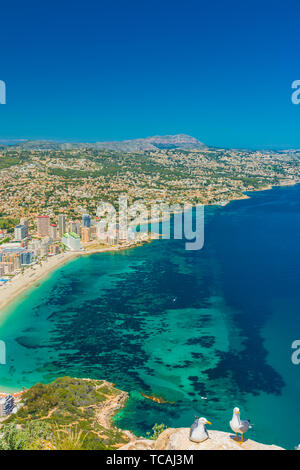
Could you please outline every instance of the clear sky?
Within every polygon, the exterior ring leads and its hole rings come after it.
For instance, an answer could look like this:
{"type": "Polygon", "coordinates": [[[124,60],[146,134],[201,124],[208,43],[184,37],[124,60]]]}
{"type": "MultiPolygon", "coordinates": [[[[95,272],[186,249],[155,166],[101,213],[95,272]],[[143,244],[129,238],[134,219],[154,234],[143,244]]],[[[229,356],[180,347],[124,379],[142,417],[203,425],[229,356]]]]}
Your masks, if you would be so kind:
{"type": "Polygon", "coordinates": [[[200,0],[127,0],[17,1],[11,0],[0,5],[0,79],[5,81],[7,86],[7,105],[0,105],[0,139],[13,138],[52,139],[82,141],[116,140],[136,138],[159,134],[187,133],[210,145],[236,147],[300,147],[300,105],[296,106],[291,103],[291,83],[300,78],[300,1],[200,0]]]}

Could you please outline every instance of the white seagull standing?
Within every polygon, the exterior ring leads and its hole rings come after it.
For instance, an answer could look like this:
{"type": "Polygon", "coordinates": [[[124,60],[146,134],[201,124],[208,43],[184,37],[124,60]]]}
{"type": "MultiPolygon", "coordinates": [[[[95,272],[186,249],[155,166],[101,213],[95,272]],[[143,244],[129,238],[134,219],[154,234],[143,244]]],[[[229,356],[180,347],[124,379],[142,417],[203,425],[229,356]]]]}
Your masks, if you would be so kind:
{"type": "Polygon", "coordinates": [[[207,419],[203,417],[199,419],[197,416],[195,422],[191,425],[190,432],[190,437],[189,437],[191,441],[199,443],[204,441],[208,439],[209,438],[209,434],[208,433],[205,425],[208,424],[212,425],[211,424],[207,419]]]}
{"type": "Polygon", "coordinates": [[[250,426],[250,420],[241,420],[240,417],[240,412],[239,408],[235,407],[233,411],[233,416],[230,422],[229,423],[231,428],[235,434],[237,439],[237,433],[242,435],[241,436],[241,442],[243,442],[243,434],[247,432],[250,426]]]}

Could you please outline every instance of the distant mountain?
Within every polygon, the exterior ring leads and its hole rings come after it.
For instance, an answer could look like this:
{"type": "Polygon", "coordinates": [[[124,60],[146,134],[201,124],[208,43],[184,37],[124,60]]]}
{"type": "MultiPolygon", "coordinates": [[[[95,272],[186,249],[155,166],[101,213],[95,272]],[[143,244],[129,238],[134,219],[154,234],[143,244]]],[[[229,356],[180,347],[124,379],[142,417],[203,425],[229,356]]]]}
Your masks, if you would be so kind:
{"type": "Polygon", "coordinates": [[[120,141],[102,142],[98,142],[95,144],[97,148],[101,149],[101,148],[105,149],[118,150],[129,152],[141,151],[148,150],[155,150],[159,148],[163,148],[176,149],[176,148],[189,150],[194,149],[205,148],[206,146],[201,142],[195,138],[187,135],[181,134],[176,135],[156,136],[146,138],[131,140],[120,141]]]}
{"type": "MultiPolygon", "coordinates": [[[[10,143],[8,147],[21,148],[25,150],[60,150],[64,148],[67,148],[68,144],[61,142],[42,140],[24,140],[26,141],[22,141],[15,143],[10,143]]],[[[72,146],[69,148],[73,148],[73,144],[70,144],[72,146]]]]}
{"type": "Polygon", "coordinates": [[[32,141],[25,141],[14,143],[10,146],[31,150],[64,150],[82,148],[89,148],[127,152],[135,152],[148,150],[148,151],[160,149],[183,149],[187,150],[198,149],[203,149],[207,147],[204,144],[195,138],[184,134],[180,134],[176,135],[156,136],[132,140],[99,142],[93,143],[77,143],[59,142],[42,140],[32,141]]]}
{"type": "Polygon", "coordinates": [[[15,145],[21,142],[25,142],[27,140],[25,139],[0,139],[0,145],[5,145],[3,146],[11,145],[15,145]]]}

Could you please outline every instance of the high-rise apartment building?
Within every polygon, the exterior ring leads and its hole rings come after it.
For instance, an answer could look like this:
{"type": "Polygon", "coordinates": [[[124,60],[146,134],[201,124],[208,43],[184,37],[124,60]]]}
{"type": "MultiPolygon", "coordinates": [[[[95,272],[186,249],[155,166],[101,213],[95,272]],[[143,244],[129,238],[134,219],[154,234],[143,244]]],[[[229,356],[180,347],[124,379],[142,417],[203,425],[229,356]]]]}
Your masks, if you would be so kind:
{"type": "Polygon", "coordinates": [[[16,241],[20,241],[24,240],[27,236],[28,231],[24,225],[17,225],[14,230],[14,237],[16,241]]]}
{"type": "Polygon", "coordinates": [[[80,237],[75,233],[67,233],[63,235],[62,239],[62,243],[69,249],[73,251],[80,251],[81,249],[80,237]]]}
{"type": "Polygon", "coordinates": [[[34,257],[34,253],[32,251],[26,250],[20,254],[21,264],[22,265],[30,265],[32,262],[34,257]]]}
{"type": "Polygon", "coordinates": [[[50,236],[54,241],[57,240],[57,228],[56,224],[51,224],[50,227],[50,232],[49,234],[50,236]]]}
{"type": "Polygon", "coordinates": [[[7,416],[12,413],[14,406],[14,397],[11,395],[9,394],[4,397],[1,397],[0,400],[0,417],[7,416]]]}
{"type": "Polygon", "coordinates": [[[89,214],[83,214],[82,217],[82,227],[86,227],[90,228],[91,224],[91,218],[89,214]]]}
{"type": "Polygon", "coordinates": [[[28,236],[29,232],[29,222],[27,218],[21,218],[20,221],[20,225],[23,225],[25,228],[26,233],[26,237],[28,236]]]}
{"type": "Polygon", "coordinates": [[[81,238],[83,243],[87,243],[90,242],[91,238],[91,229],[88,227],[82,227],[81,232],[81,238]]]}
{"type": "Polygon", "coordinates": [[[79,237],[80,233],[80,223],[77,219],[77,221],[70,221],[68,225],[68,233],[74,233],[78,235],[79,237]]]}
{"type": "Polygon", "coordinates": [[[15,268],[14,269],[14,264],[10,262],[4,262],[0,261],[0,268],[4,275],[11,274],[14,272],[15,268]]]}
{"type": "Polygon", "coordinates": [[[97,226],[95,225],[91,225],[90,230],[90,235],[91,239],[95,239],[97,234],[97,226]]]}
{"type": "Polygon", "coordinates": [[[48,216],[38,216],[37,219],[37,227],[38,235],[42,237],[49,236],[50,230],[50,217],[48,216]]]}
{"type": "Polygon", "coordinates": [[[59,215],[58,218],[58,229],[59,237],[61,238],[66,231],[66,216],[64,215],[59,215]]]}

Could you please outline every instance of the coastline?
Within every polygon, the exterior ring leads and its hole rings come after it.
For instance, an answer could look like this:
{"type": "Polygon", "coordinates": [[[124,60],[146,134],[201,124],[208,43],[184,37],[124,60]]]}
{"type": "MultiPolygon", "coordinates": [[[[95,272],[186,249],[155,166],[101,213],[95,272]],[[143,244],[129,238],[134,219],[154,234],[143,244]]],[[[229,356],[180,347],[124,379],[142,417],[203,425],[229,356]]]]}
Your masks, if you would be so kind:
{"type": "Polygon", "coordinates": [[[32,269],[28,268],[22,275],[21,273],[17,275],[5,285],[1,287],[0,310],[0,315],[2,314],[1,310],[8,306],[13,300],[43,278],[47,277],[52,271],[70,261],[78,256],[78,253],[72,252],[62,253],[59,255],[54,256],[43,262],[42,265],[37,264],[32,267],[32,269]]]}
{"type": "MultiPolygon", "coordinates": [[[[0,299],[0,319],[3,310],[19,296],[27,290],[34,286],[34,284],[50,275],[51,273],[65,264],[81,256],[89,256],[96,253],[113,252],[129,249],[143,245],[145,243],[141,242],[133,245],[111,246],[87,251],[77,252],[66,252],[49,258],[40,265],[38,264],[34,265],[32,269],[28,268],[27,269],[24,274],[19,274],[17,275],[5,285],[0,287],[1,298],[0,299]]],[[[248,193],[270,190],[279,187],[286,187],[293,186],[300,183],[299,181],[294,181],[294,180],[286,184],[280,184],[273,186],[268,185],[267,187],[263,188],[250,190],[245,192],[242,197],[238,197],[228,201],[224,204],[206,204],[205,207],[216,206],[216,207],[225,206],[236,200],[242,200],[252,198],[248,193]]],[[[148,221],[153,224],[165,221],[166,219],[148,221]]],[[[153,241],[153,237],[151,237],[146,243],[153,241]]],[[[196,204],[195,207],[199,205],[204,205],[202,204],[196,204]]]]}
{"type": "MultiPolygon", "coordinates": [[[[71,259],[72,264],[67,264],[61,269],[53,273],[53,279],[51,274],[45,281],[45,285],[43,280],[39,282],[40,284],[40,289],[36,290],[36,287],[34,287],[24,294],[21,294],[20,298],[13,302],[13,303],[9,308],[5,310],[4,315],[3,330],[3,336],[6,336],[6,331],[9,332],[9,328],[4,327],[7,320],[8,327],[11,323],[12,325],[13,338],[19,335],[14,333],[19,329],[18,325],[13,326],[13,322],[17,321],[19,323],[18,319],[20,319],[20,325],[24,321],[24,325],[28,326],[35,324],[30,320],[25,320],[32,317],[30,311],[33,308],[29,306],[31,302],[28,302],[32,295],[32,301],[36,294],[39,298],[39,291],[43,292],[45,288],[45,292],[49,292],[48,286],[52,285],[58,279],[57,276],[61,277],[64,272],[64,277],[69,273],[73,279],[73,273],[77,272],[79,268],[79,264],[87,262],[91,265],[91,274],[93,277],[93,272],[95,272],[95,269],[93,269],[94,263],[101,267],[104,262],[106,267],[105,272],[109,273],[114,271],[110,267],[115,263],[117,263],[119,268],[119,259],[122,267],[127,267],[127,264],[131,264],[131,258],[136,259],[134,258],[142,259],[143,264],[147,259],[151,260],[150,256],[147,255],[153,253],[157,254],[155,259],[158,261],[161,255],[160,254],[161,250],[164,250],[163,244],[159,243],[155,243],[152,248],[151,246],[145,247],[145,250],[138,250],[119,252],[108,253],[103,255],[96,256],[92,256],[92,258],[80,258],[73,262],[71,259]],[[17,309],[19,313],[17,317],[15,314],[15,309],[17,309]],[[23,305],[26,306],[26,313],[23,309],[23,305]],[[23,319],[21,318],[23,314],[23,319]],[[24,313],[26,316],[24,317],[24,313]]],[[[300,186],[295,186],[293,190],[293,187],[282,189],[278,187],[273,187],[274,191],[267,193],[264,191],[258,192],[254,192],[250,194],[251,198],[245,204],[241,201],[242,202],[236,202],[232,205],[226,207],[228,209],[220,207],[221,208],[213,207],[206,207],[207,215],[208,220],[212,219],[212,229],[215,234],[215,227],[220,227],[220,225],[214,223],[215,214],[218,222],[219,213],[221,219],[225,220],[225,227],[232,227],[231,223],[227,222],[227,216],[229,220],[241,220],[236,218],[236,212],[240,213],[243,217],[246,215],[248,220],[250,220],[247,215],[251,216],[251,211],[254,206],[254,212],[260,217],[263,218],[263,222],[265,225],[264,214],[266,208],[266,213],[270,206],[272,212],[274,205],[274,200],[277,201],[277,197],[280,202],[283,214],[284,214],[288,207],[289,201],[296,201],[299,193],[300,186]],[[257,203],[261,208],[260,204],[262,204],[262,210],[255,210],[257,203]],[[212,213],[210,218],[209,210],[212,213]]],[[[131,407],[132,402],[125,406],[128,407],[128,411],[122,415],[122,419],[125,416],[124,422],[131,422],[131,417],[130,410],[134,409],[134,407],[131,407]]],[[[21,388],[20,385],[24,385],[24,381],[21,379],[18,385],[17,381],[10,379],[8,375],[7,382],[11,382],[12,384],[17,386],[17,390],[21,388]]],[[[110,373],[105,377],[109,380],[115,381],[121,387],[118,376],[116,381],[115,376],[110,373]]],[[[92,368],[90,368],[90,372],[86,371],[85,375],[82,376],[87,376],[94,377],[94,372],[92,368]]],[[[154,390],[157,394],[159,396],[163,394],[162,388],[160,387],[154,390]]],[[[57,370],[53,376],[54,378],[62,375],[61,370],[57,370]]],[[[33,377],[28,379],[32,381],[28,386],[38,381],[33,377]]],[[[219,310],[223,309],[223,305],[219,304],[215,307],[219,310]]],[[[265,403],[269,404],[269,402],[263,399],[259,404],[265,405],[265,403]]],[[[49,381],[47,377],[45,378],[42,377],[41,381],[46,383],[49,381]]],[[[81,377],[80,376],[81,370],[79,367],[79,372],[76,368],[77,376],[81,377]]],[[[229,317],[229,311],[223,310],[224,314],[229,317]]],[[[122,425],[126,429],[131,429],[130,425],[122,425]]],[[[179,261],[175,266],[175,271],[177,271],[177,265],[180,270],[179,261]]],[[[125,281],[127,276],[124,276],[124,283],[120,284],[120,287],[125,285],[125,281]]],[[[31,367],[34,374],[38,367],[31,367]]],[[[152,275],[154,280],[156,276],[151,274],[149,277],[151,283],[152,275]]],[[[251,402],[252,410],[255,405],[255,401],[251,402]]],[[[30,357],[32,351],[28,351],[28,360],[30,357]]],[[[165,245],[171,245],[173,241],[165,243],[165,245]]],[[[204,401],[199,403],[205,405],[209,403],[204,401]]],[[[84,324],[84,315],[82,319],[81,324],[84,324]]],[[[17,373],[17,379],[19,380],[20,373],[17,373]]],[[[168,252],[172,255],[176,250],[168,252]]],[[[150,401],[150,405],[142,405],[150,408],[151,403],[150,401]]],[[[222,242],[220,242],[220,245],[216,245],[222,248],[222,242]]],[[[130,288],[128,298],[132,293],[130,288]]],[[[109,298],[107,298],[107,307],[109,304],[109,298]]],[[[120,312],[122,312],[122,305],[120,305],[120,312]]],[[[72,325],[72,331],[73,329],[73,321],[69,323],[72,325]]],[[[252,416],[252,412],[249,412],[248,416],[252,416]]],[[[80,316],[82,311],[79,305],[80,316]]],[[[125,369],[124,376],[125,378],[127,373],[125,369]]],[[[155,421],[159,422],[164,421],[157,419],[155,421]]],[[[43,303],[39,302],[38,308],[43,303]]],[[[232,252],[232,247],[228,252],[228,253],[232,252]]],[[[89,256],[89,253],[83,253],[87,256],[89,256]]],[[[65,316],[60,314],[63,320],[65,316]]],[[[47,305],[45,304],[46,308],[45,312],[47,312],[47,305]]],[[[137,276],[133,279],[140,279],[137,276]]],[[[4,380],[0,383],[7,383],[4,380]]],[[[64,350],[64,345],[62,348],[62,353],[64,350]]],[[[278,440],[273,439],[274,443],[278,440]]],[[[195,277],[197,280],[197,272],[195,277]]],[[[174,287],[176,291],[176,283],[174,287]]],[[[153,390],[150,386],[149,390],[153,390]]],[[[284,405],[284,401],[282,400],[282,404],[284,405]]],[[[161,409],[164,405],[160,405],[161,409]]],[[[44,364],[48,361],[43,361],[44,364]]],[[[105,313],[105,306],[103,310],[105,313]]],[[[259,422],[260,426],[262,421],[259,422]]],[[[226,238],[227,241],[230,238],[226,238]]],[[[147,263],[146,265],[145,265],[147,270],[147,263]]],[[[241,282],[245,282],[242,279],[241,282]]],[[[115,293],[115,290],[111,291],[115,293]]],[[[145,393],[147,393],[148,389],[147,389],[145,393]]],[[[270,410],[272,407],[270,404],[270,410]]],[[[223,223],[221,226],[224,227],[223,223]]],[[[256,227],[255,223],[253,226],[256,227]]],[[[214,243],[210,245],[215,245],[214,243]]],[[[22,370],[20,366],[20,371],[22,370]]],[[[124,389],[126,390],[126,385],[124,389]]],[[[148,392],[149,396],[151,394],[148,392]]],[[[282,445],[287,445],[286,443],[282,445]]],[[[273,222],[273,219],[270,220],[273,222]]],[[[85,295],[85,292],[82,293],[85,295]]],[[[118,420],[115,421],[118,423],[118,420]]],[[[266,270],[268,270],[268,266],[266,270]]],[[[215,315],[214,313],[211,315],[215,315]]],[[[106,342],[104,339],[104,343],[106,342]]],[[[271,404],[274,402],[270,402],[271,404]]],[[[277,442],[281,442],[280,440],[277,442]]],[[[277,212],[277,210],[274,211],[277,212]]],[[[206,241],[209,242],[209,240],[206,241]]],[[[179,248],[180,251],[180,245],[179,248]]],[[[19,363],[18,366],[19,369],[19,363]]],[[[26,383],[27,386],[27,380],[26,383]]],[[[209,396],[209,394],[206,395],[209,396]]],[[[135,402],[132,403],[135,404],[135,402]]]]}
{"type": "MultiPolygon", "coordinates": [[[[92,255],[92,254],[108,252],[119,251],[131,248],[127,246],[122,247],[109,247],[96,250],[77,252],[67,252],[48,258],[47,261],[43,261],[42,265],[39,264],[33,265],[32,269],[28,267],[24,273],[17,275],[5,285],[0,288],[1,295],[0,302],[0,318],[2,311],[19,296],[27,290],[34,286],[39,280],[44,279],[54,271],[71,261],[79,257],[92,255]]],[[[138,244],[133,246],[139,246],[138,244]]]]}

